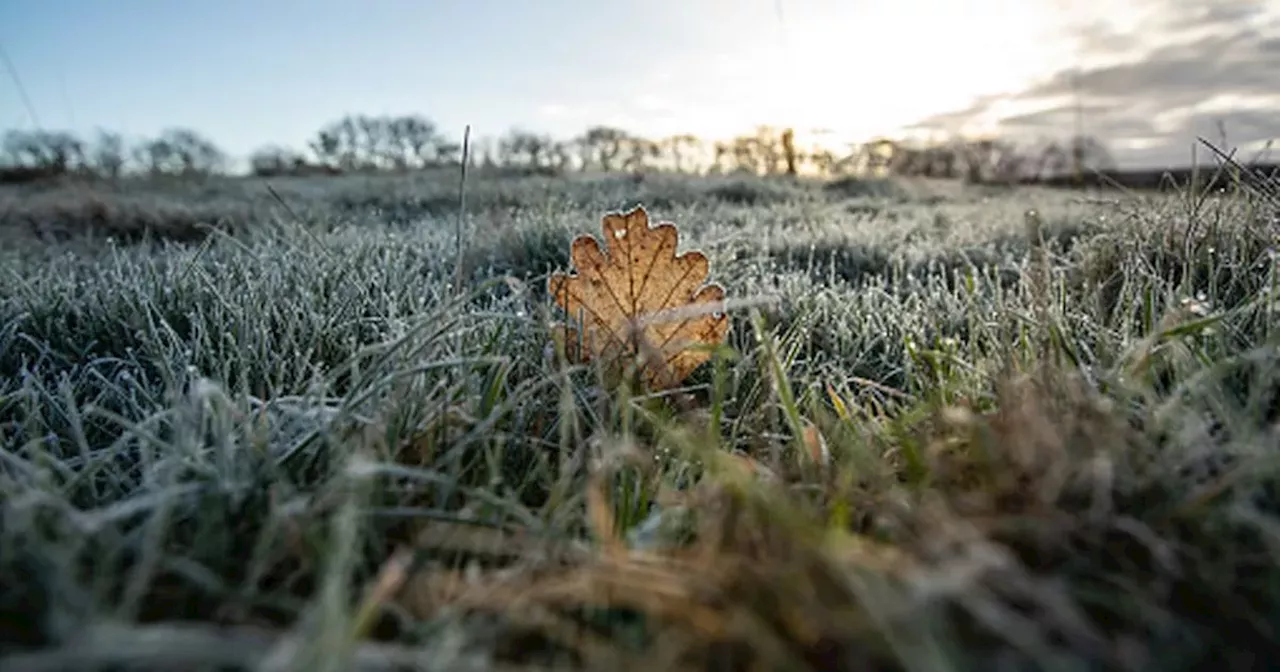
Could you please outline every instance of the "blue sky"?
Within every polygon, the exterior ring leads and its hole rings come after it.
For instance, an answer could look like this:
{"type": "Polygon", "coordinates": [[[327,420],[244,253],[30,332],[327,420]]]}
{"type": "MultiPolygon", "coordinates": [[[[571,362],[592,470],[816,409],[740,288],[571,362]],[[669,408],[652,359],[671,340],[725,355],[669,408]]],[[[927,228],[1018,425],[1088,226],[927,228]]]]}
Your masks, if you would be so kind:
{"type": "MultiPolygon", "coordinates": [[[[495,135],[516,126],[567,137],[591,123],[608,123],[653,136],[682,132],[722,138],[763,123],[834,130],[834,137],[852,140],[979,108],[961,123],[966,132],[990,132],[1005,118],[1051,107],[1053,97],[1021,95],[1070,67],[1108,67],[1107,48],[1131,54],[1158,47],[1159,32],[1144,28],[1146,42],[1097,44],[1098,27],[1129,40],[1148,13],[1177,0],[1138,0],[1084,6],[1062,0],[468,0],[221,0],[199,3],[176,0],[0,0],[0,40],[29,96],[41,127],[88,133],[99,126],[139,138],[173,126],[196,128],[238,157],[272,141],[300,147],[319,127],[348,113],[427,115],[452,135],[469,122],[480,135],[495,135]]],[[[35,127],[9,73],[0,71],[0,129],[35,127]]],[[[1219,4],[1260,4],[1249,0],[1219,0],[1219,4]]]]}

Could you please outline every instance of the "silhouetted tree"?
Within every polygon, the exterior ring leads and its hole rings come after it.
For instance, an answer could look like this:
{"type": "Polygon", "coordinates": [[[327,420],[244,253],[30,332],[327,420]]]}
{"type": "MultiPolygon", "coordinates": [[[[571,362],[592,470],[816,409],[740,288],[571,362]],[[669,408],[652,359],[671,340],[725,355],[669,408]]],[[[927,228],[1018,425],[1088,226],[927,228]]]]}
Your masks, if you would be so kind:
{"type": "Polygon", "coordinates": [[[358,115],[353,119],[355,127],[362,158],[362,168],[373,169],[384,167],[390,163],[387,146],[389,138],[387,132],[387,125],[378,119],[367,115],[358,115]]]}
{"type": "Polygon", "coordinates": [[[554,143],[549,136],[518,129],[513,129],[498,140],[498,152],[499,160],[504,166],[517,167],[539,168],[545,167],[554,143]]]}
{"type": "Polygon", "coordinates": [[[785,154],[781,135],[774,127],[763,125],[755,128],[754,142],[750,143],[754,156],[755,167],[752,172],[762,171],[768,175],[780,174],[785,168],[785,154]]]}
{"type": "Polygon", "coordinates": [[[1035,174],[1035,179],[1042,179],[1067,173],[1071,166],[1071,159],[1066,149],[1058,141],[1050,141],[1039,152],[1035,174]]]}
{"type": "Polygon", "coordinates": [[[72,134],[60,131],[31,131],[11,130],[4,136],[3,149],[8,163],[15,167],[46,173],[50,175],[64,175],[84,167],[84,144],[72,134]]]}
{"type": "Polygon", "coordinates": [[[474,154],[475,159],[482,168],[491,169],[498,167],[501,163],[498,154],[498,149],[496,140],[491,137],[482,137],[474,140],[470,151],[474,154]]]}
{"type": "Polygon", "coordinates": [[[331,124],[320,130],[314,139],[309,143],[309,147],[320,164],[342,171],[356,170],[360,165],[360,148],[354,124],[349,117],[331,124]]]}
{"type": "Polygon", "coordinates": [[[623,160],[623,169],[633,173],[640,173],[645,172],[651,167],[650,161],[661,156],[661,148],[657,142],[637,136],[630,136],[625,139],[624,146],[626,150],[623,160]]]}
{"type": "Polygon", "coordinates": [[[391,133],[399,145],[404,148],[405,153],[415,158],[420,166],[426,166],[441,162],[443,157],[439,151],[445,140],[439,135],[435,123],[418,115],[400,116],[390,121],[391,133]]]}
{"type": "Polygon", "coordinates": [[[809,159],[814,169],[819,175],[826,176],[831,176],[836,173],[839,163],[835,153],[828,149],[817,149],[809,154],[809,159]]]}
{"type": "Polygon", "coordinates": [[[574,152],[576,142],[572,140],[553,142],[549,150],[550,165],[560,172],[568,172],[572,167],[574,152]]]}
{"type": "Polygon", "coordinates": [[[268,146],[255,151],[250,158],[250,170],[254,175],[264,177],[300,174],[307,172],[309,166],[305,156],[291,149],[279,146],[268,146]]]}
{"type": "Polygon", "coordinates": [[[97,137],[90,150],[86,159],[89,167],[95,174],[106,179],[117,179],[123,174],[127,153],[122,136],[117,133],[99,130],[97,137]]]}
{"type": "MultiPolygon", "coordinates": [[[[693,134],[677,134],[654,141],[612,126],[589,126],[579,137],[562,139],[515,128],[498,138],[477,138],[472,151],[481,165],[503,165],[563,171],[570,169],[643,172],[665,169],[681,174],[691,170],[722,174],[737,171],[763,175],[798,175],[807,165],[818,174],[830,176],[845,174],[915,176],[976,182],[1029,180],[1087,176],[1090,171],[1114,169],[1114,161],[1104,144],[1095,137],[1080,135],[1045,143],[1037,149],[1023,148],[995,138],[955,138],[940,142],[878,138],[850,146],[846,154],[818,144],[803,148],[797,145],[795,129],[761,125],[740,136],[706,145],[693,134]]],[[[226,157],[211,141],[188,129],[171,129],[128,150],[120,135],[100,130],[93,142],[85,143],[67,132],[11,131],[4,135],[0,156],[7,180],[70,174],[98,175],[111,180],[124,175],[129,154],[144,173],[200,176],[224,170],[226,157]]],[[[321,128],[306,145],[315,162],[299,151],[272,145],[256,151],[250,158],[250,171],[261,176],[314,171],[405,170],[457,163],[461,145],[440,135],[434,122],[418,114],[396,116],[349,115],[321,128]]]]}
{"type": "Polygon", "coordinates": [[[670,158],[674,171],[682,174],[688,166],[689,155],[700,149],[701,142],[698,137],[692,134],[678,134],[666,138],[659,142],[661,147],[670,158]]]}
{"type": "Polygon", "coordinates": [[[135,158],[140,165],[151,174],[160,175],[203,176],[220,172],[225,166],[226,156],[215,144],[194,131],[189,129],[171,129],[162,133],[159,137],[146,142],[135,149],[135,158]]]}
{"type": "Polygon", "coordinates": [[[455,162],[460,146],[440,136],[434,122],[419,115],[388,116],[350,115],[321,128],[308,144],[310,149],[320,164],[345,171],[386,168],[403,169],[455,162]]]}
{"type": "Polygon", "coordinates": [[[134,161],[145,171],[153,175],[160,175],[173,171],[176,164],[174,157],[175,151],[167,141],[159,138],[145,141],[133,149],[134,161]]]}
{"type": "Polygon", "coordinates": [[[1027,166],[1031,158],[1012,143],[997,143],[1000,150],[997,154],[991,180],[999,183],[1016,184],[1026,178],[1027,166]]]}
{"type": "Polygon", "coordinates": [[[713,145],[713,161],[709,172],[716,174],[729,173],[732,169],[732,161],[733,155],[731,142],[717,141],[713,145]]]}
{"type": "Polygon", "coordinates": [[[595,126],[588,129],[579,140],[584,166],[593,165],[599,168],[603,172],[612,172],[615,168],[629,135],[620,129],[603,126],[595,126]]]}
{"type": "Polygon", "coordinates": [[[854,145],[850,148],[854,150],[847,165],[854,172],[866,175],[880,175],[887,172],[895,159],[895,155],[901,151],[900,142],[887,138],[875,138],[868,142],[854,145]]]}
{"type": "Polygon", "coordinates": [[[786,166],[786,174],[794,177],[797,173],[797,168],[798,158],[796,149],[793,129],[788,128],[783,131],[781,138],[781,143],[786,166]]]}
{"type": "Polygon", "coordinates": [[[1101,140],[1095,137],[1086,135],[1075,135],[1068,140],[1068,152],[1071,158],[1072,170],[1077,180],[1082,179],[1085,174],[1094,171],[1111,170],[1115,168],[1115,162],[1109,150],[1101,140]]]}
{"type": "Polygon", "coordinates": [[[462,145],[458,143],[443,137],[437,137],[433,143],[433,148],[434,158],[432,163],[438,165],[445,165],[457,163],[461,161],[461,155],[462,145]]]}

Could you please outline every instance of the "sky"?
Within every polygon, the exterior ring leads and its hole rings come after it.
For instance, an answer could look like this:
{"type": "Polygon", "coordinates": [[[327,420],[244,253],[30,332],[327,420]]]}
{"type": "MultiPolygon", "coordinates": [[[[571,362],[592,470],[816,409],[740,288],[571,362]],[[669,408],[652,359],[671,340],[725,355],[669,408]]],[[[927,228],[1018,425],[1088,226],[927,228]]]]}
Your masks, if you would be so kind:
{"type": "Polygon", "coordinates": [[[1221,121],[1231,146],[1256,151],[1280,132],[1280,1],[1272,0],[742,0],[221,0],[199,3],[177,0],[0,0],[0,48],[8,60],[0,74],[0,129],[66,129],[89,137],[100,127],[136,140],[175,126],[196,129],[239,158],[268,143],[302,148],[318,128],[347,114],[423,114],[455,138],[468,123],[479,136],[495,136],[515,127],[569,138],[591,124],[608,124],[651,137],[682,133],[722,139],[763,124],[796,127],[800,137],[836,146],[881,135],[997,134],[1031,138],[1071,134],[1078,103],[1085,130],[1107,141],[1121,166],[1188,164],[1197,134],[1219,139],[1221,121]]]}

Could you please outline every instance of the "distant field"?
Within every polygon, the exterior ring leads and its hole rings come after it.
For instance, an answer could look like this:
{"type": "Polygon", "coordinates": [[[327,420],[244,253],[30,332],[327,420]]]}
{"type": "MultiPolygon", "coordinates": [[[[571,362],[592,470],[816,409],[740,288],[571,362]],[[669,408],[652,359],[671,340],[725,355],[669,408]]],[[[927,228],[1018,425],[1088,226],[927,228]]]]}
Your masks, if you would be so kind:
{"type": "Polygon", "coordinates": [[[1280,350],[1276,204],[1250,192],[1137,196],[910,181],[795,182],[749,178],[554,178],[475,175],[467,186],[461,260],[457,176],[280,179],[213,181],[198,185],[72,185],[0,189],[0,669],[251,669],[269,655],[312,669],[451,669],[1067,669],[1253,669],[1280,662],[1280,455],[1276,454],[1280,350]],[[546,273],[568,268],[570,239],[599,231],[603,213],[638,205],[680,227],[682,247],[702,249],[729,297],[759,302],[733,314],[728,350],[671,396],[632,396],[601,388],[589,367],[565,367],[548,347],[546,273]],[[832,457],[825,468],[806,457],[818,434],[832,457]],[[749,476],[729,454],[748,456],[773,476],[749,476]]]}

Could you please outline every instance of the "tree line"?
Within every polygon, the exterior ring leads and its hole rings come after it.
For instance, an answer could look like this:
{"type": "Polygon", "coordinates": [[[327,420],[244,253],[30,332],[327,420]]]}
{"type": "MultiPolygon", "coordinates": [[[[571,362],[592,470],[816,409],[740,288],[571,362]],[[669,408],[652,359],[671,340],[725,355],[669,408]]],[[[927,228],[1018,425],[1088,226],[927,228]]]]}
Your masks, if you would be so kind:
{"type": "MultiPolygon", "coordinates": [[[[647,173],[662,171],[675,173],[839,176],[892,175],[963,179],[974,182],[1020,182],[1114,167],[1108,151],[1097,139],[1085,136],[1020,144],[996,138],[956,138],[935,142],[878,138],[838,151],[826,145],[797,146],[794,130],[763,126],[725,141],[707,141],[689,133],[651,139],[615,127],[596,125],[569,139],[515,128],[498,137],[480,138],[472,147],[473,161],[481,167],[553,174],[575,171],[647,173]]],[[[102,131],[88,141],[66,131],[9,130],[0,144],[0,182],[12,183],[71,176],[112,180],[135,175],[189,177],[229,174],[230,157],[213,142],[192,129],[177,128],[129,145],[118,133],[102,131]]],[[[420,115],[383,116],[351,115],[325,125],[301,148],[271,145],[257,149],[249,158],[248,173],[258,176],[304,175],[410,171],[458,164],[463,150],[458,139],[443,135],[431,120],[420,115]]]]}

